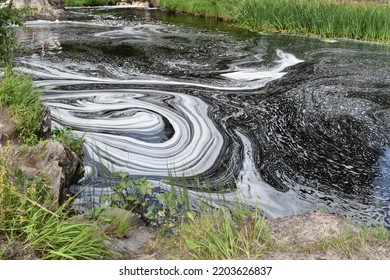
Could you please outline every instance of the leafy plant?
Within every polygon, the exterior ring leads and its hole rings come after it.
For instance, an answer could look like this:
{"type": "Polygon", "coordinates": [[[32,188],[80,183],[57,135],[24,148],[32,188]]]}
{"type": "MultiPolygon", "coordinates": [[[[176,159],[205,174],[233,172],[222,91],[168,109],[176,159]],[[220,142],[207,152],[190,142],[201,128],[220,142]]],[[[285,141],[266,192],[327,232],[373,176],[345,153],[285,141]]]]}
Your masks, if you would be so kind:
{"type": "Polygon", "coordinates": [[[144,219],[150,220],[155,217],[154,212],[154,206],[149,206],[147,202],[152,194],[152,187],[151,183],[144,178],[139,179],[132,181],[126,172],[117,172],[116,175],[120,178],[120,182],[112,188],[113,193],[108,195],[109,194],[102,195],[100,198],[100,203],[102,204],[107,203],[111,207],[133,210],[141,215],[144,219]]]}
{"type": "Polygon", "coordinates": [[[69,126],[65,126],[61,128],[56,127],[56,128],[52,130],[53,139],[54,139],[60,142],[68,147],[77,154],[81,154],[85,140],[81,137],[76,136],[73,132],[72,128],[68,127],[69,126]]]}
{"type": "Polygon", "coordinates": [[[130,180],[129,175],[125,172],[117,172],[116,174],[120,181],[112,188],[113,192],[112,194],[105,194],[100,197],[100,203],[113,207],[127,209],[137,213],[149,224],[162,225],[166,228],[171,228],[178,224],[181,220],[189,215],[186,205],[188,199],[185,194],[177,192],[173,185],[170,192],[164,192],[154,195],[152,194],[153,186],[146,178],[142,178],[135,180],[130,180]]]}

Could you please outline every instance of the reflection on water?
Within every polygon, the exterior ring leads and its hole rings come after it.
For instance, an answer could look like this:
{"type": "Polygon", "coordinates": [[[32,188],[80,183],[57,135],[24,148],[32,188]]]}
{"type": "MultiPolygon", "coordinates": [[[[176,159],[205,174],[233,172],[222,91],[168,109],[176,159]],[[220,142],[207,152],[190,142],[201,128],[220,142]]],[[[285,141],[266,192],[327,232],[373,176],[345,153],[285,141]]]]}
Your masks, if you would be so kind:
{"type": "MultiPolygon", "coordinates": [[[[45,89],[44,101],[50,106],[55,126],[67,125],[86,138],[85,152],[88,175],[80,185],[88,185],[81,202],[97,201],[99,193],[107,191],[110,186],[101,178],[102,173],[123,170],[134,176],[146,176],[158,184],[172,171],[190,182],[195,177],[210,183],[211,187],[224,185],[231,191],[225,195],[226,202],[237,200],[237,192],[244,194],[247,203],[267,210],[267,216],[274,217],[293,214],[308,210],[321,209],[366,221],[385,221],[389,226],[389,194],[390,98],[390,54],[384,47],[370,44],[344,41],[332,44],[297,36],[261,35],[236,30],[218,21],[168,15],[153,11],[116,9],[111,11],[88,10],[97,16],[91,22],[33,23],[28,30],[19,30],[19,40],[32,49],[18,59],[19,66],[35,74],[37,84],[45,89]],[[233,178],[237,180],[237,187],[231,188],[233,178]],[[42,56],[42,46],[47,46],[47,51],[42,56]]],[[[191,194],[195,197],[200,191],[194,183],[191,194]]]]}

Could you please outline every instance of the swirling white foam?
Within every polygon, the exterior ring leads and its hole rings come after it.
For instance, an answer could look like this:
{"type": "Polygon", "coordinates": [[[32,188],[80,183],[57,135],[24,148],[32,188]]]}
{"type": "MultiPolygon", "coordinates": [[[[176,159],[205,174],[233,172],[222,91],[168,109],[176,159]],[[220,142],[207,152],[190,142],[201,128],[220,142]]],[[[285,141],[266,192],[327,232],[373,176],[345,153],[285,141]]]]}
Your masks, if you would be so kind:
{"type": "Polygon", "coordinates": [[[96,161],[117,171],[126,171],[133,175],[158,176],[167,176],[169,171],[175,171],[178,175],[191,176],[205,172],[214,164],[221,150],[223,143],[223,138],[212,122],[207,116],[209,106],[199,98],[177,93],[146,90],[123,90],[104,90],[67,92],[55,91],[45,97],[45,103],[51,107],[52,117],[56,122],[60,121],[62,125],[70,126],[77,132],[84,135],[86,141],[85,152],[96,161]],[[162,116],[166,118],[173,127],[174,133],[170,139],[161,143],[151,143],[126,135],[126,132],[136,133],[145,137],[160,132],[164,127],[162,116]],[[151,102],[143,101],[141,98],[151,94],[170,96],[174,98],[173,106],[175,110],[151,102]],[[78,99],[72,104],[66,104],[58,102],[59,99],[78,99]],[[99,116],[100,112],[115,112],[115,116],[99,116]]]}

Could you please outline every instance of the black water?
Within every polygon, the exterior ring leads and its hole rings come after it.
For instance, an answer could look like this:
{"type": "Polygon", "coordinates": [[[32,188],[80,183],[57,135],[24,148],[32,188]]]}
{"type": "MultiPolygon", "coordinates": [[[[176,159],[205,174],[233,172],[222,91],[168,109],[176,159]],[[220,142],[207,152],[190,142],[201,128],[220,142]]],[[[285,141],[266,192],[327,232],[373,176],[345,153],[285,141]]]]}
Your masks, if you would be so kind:
{"type": "MultiPolygon", "coordinates": [[[[390,226],[390,46],[344,40],[331,42],[313,38],[275,34],[258,34],[237,29],[219,21],[188,16],[162,13],[156,10],[128,9],[91,9],[83,11],[92,15],[90,20],[83,22],[32,22],[27,29],[19,30],[18,39],[29,49],[18,60],[19,65],[30,69],[35,75],[37,83],[45,89],[45,102],[51,107],[55,126],[68,125],[87,139],[86,147],[87,171],[91,178],[98,172],[96,166],[111,171],[127,171],[135,177],[144,176],[160,183],[173,169],[179,177],[184,175],[190,183],[194,176],[214,187],[226,186],[228,196],[238,192],[244,193],[247,203],[267,209],[267,214],[272,217],[288,215],[310,210],[320,209],[350,217],[368,223],[383,221],[390,226]],[[239,186],[232,185],[233,177],[237,180],[239,186]]],[[[82,200],[97,200],[98,194],[108,189],[103,180],[91,180],[87,177],[82,185],[89,185],[82,200]]],[[[197,184],[190,185],[197,194],[197,184]]]]}

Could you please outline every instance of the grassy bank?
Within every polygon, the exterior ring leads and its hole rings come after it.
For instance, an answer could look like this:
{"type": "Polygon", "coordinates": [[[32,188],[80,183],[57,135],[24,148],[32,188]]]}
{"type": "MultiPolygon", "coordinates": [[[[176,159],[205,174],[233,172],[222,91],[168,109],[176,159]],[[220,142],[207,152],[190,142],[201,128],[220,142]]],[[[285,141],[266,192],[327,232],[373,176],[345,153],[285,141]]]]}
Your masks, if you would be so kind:
{"type": "Polygon", "coordinates": [[[98,6],[115,5],[120,1],[118,0],[64,0],[64,5],[67,6],[76,6],[80,7],[85,6],[98,6]]]}
{"type": "Polygon", "coordinates": [[[160,258],[177,259],[216,260],[259,259],[388,259],[390,246],[390,232],[381,226],[369,228],[356,225],[345,219],[319,212],[315,212],[297,216],[283,218],[279,220],[273,220],[273,225],[256,212],[242,212],[237,216],[232,216],[219,212],[212,214],[201,211],[192,218],[182,222],[175,230],[175,234],[169,237],[163,234],[158,235],[156,239],[150,242],[145,249],[146,254],[160,256],[160,258]],[[318,220],[308,225],[306,216],[315,221],[315,216],[319,216],[318,220]],[[287,228],[283,222],[290,219],[294,220],[287,228]],[[338,227],[340,231],[332,231],[338,227]]]}
{"type": "MultiPolygon", "coordinates": [[[[238,26],[255,31],[268,32],[283,32],[295,34],[315,35],[325,37],[334,37],[390,42],[390,0],[273,0],[244,0],[240,1],[228,0],[159,0],[158,6],[165,9],[210,17],[215,17],[234,22],[238,26]]],[[[65,0],[65,6],[82,6],[115,5],[117,0],[65,0]]]]}
{"type": "Polygon", "coordinates": [[[238,25],[256,31],[272,31],[311,35],[319,35],[325,37],[339,37],[365,40],[386,41],[390,41],[390,5],[385,5],[378,1],[358,1],[360,2],[325,0],[247,0],[237,1],[227,0],[215,1],[193,0],[184,1],[174,0],[161,0],[158,5],[167,9],[203,15],[211,17],[218,17],[234,21],[238,25]]]}

